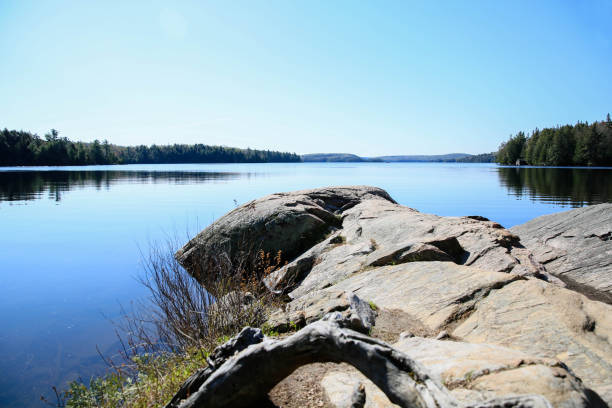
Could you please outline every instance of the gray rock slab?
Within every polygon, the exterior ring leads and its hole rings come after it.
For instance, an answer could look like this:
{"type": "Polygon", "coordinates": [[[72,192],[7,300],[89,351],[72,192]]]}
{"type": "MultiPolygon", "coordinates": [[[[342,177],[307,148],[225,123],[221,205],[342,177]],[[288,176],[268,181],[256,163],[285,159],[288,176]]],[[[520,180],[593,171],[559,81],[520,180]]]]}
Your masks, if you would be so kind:
{"type": "Polygon", "coordinates": [[[495,288],[501,287],[522,278],[512,274],[485,271],[475,268],[458,265],[452,262],[414,262],[391,266],[377,267],[352,275],[329,288],[314,291],[290,302],[286,307],[292,313],[297,315],[298,311],[310,316],[332,310],[340,304],[346,304],[337,294],[351,292],[366,303],[372,302],[372,307],[399,310],[420,320],[429,330],[437,332],[472,309],[477,301],[495,288]]]}
{"type": "Polygon", "coordinates": [[[608,404],[612,404],[612,306],[601,302],[591,300],[576,292],[537,280],[522,280],[511,283],[491,292],[488,296],[479,301],[473,313],[453,331],[452,335],[472,343],[491,343],[523,351],[531,355],[542,357],[555,358],[565,363],[590,388],[596,391],[608,404]]]}
{"type": "MultiPolygon", "coordinates": [[[[522,242],[534,255],[539,262],[545,264],[547,271],[558,276],[570,285],[574,282],[588,287],[600,292],[601,300],[612,303],[612,203],[606,203],[571,210],[564,212],[542,216],[509,229],[520,237],[522,242]]],[[[592,294],[596,299],[598,294],[592,294]]]]}
{"type": "Polygon", "coordinates": [[[497,397],[526,394],[539,394],[547,398],[554,407],[566,408],[597,406],[598,401],[585,387],[560,361],[553,359],[534,357],[522,352],[497,345],[485,344],[475,344],[453,341],[442,341],[418,337],[400,339],[393,347],[403,352],[425,366],[440,382],[444,384],[459,401],[467,402],[488,400],[497,397]]]}
{"type": "Polygon", "coordinates": [[[297,298],[312,291],[333,285],[353,274],[372,267],[424,261],[446,261],[495,272],[510,272],[526,276],[538,276],[549,280],[554,278],[546,275],[545,270],[520,243],[518,237],[496,223],[473,217],[443,217],[422,213],[386,200],[365,200],[342,212],[342,225],[331,235],[273,274],[268,281],[269,288],[279,291],[288,291],[291,298],[297,298]]]}
{"type": "Polygon", "coordinates": [[[352,329],[363,332],[368,333],[374,324],[376,316],[376,312],[372,306],[362,300],[352,292],[337,290],[329,290],[327,291],[318,291],[293,301],[271,314],[267,323],[271,329],[280,333],[298,329],[304,326],[320,319],[327,314],[333,312],[341,312],[345,320],[349,322],[352,329]]]}
{"type": "Polygon", "coordinates": [[[385,408],[400,407],[392,403],[382,391],[371,381],[357,370],[351,366],[346,364],[341,364],[338,370],[332,370],[325,375],[321,381],[321,385],[327,397],[333,406],[339,408],[346,408],[346,398],[354,389],[358,384],[363,384],[365,388],[366,400],[363,408],[385,408]]]}

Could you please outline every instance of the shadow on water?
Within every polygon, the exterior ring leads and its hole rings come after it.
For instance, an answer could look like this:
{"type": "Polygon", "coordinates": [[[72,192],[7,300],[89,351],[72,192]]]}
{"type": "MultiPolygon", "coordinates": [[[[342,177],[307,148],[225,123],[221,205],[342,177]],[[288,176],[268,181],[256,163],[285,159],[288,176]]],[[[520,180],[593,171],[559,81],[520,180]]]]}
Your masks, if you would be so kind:
{"type": "Polygon", "coordinates": [[[534,201],[550,202],[554,204],[568,205],[574,207],[612,201],[612,179],[610,169],[568,168],[533,167],[498,167],[498,174],[501,185],[507,189],[509,194],[519,198],[528,198],[534,201]]]}
{"type": "Polygon", "coordinates": [[[163,171],[4,171],[0,171],[0,201],[23,201],[41,199],[45,196],[56,201],[61,201],[63,193],[76,189],[88,188],[93,187],[97,189],[107,189],[117,183],[154,184],[154,183],[177,184],[202,183],[236,179],[250,176],[250,173],[227,172],[215,172],[163,171]]]}

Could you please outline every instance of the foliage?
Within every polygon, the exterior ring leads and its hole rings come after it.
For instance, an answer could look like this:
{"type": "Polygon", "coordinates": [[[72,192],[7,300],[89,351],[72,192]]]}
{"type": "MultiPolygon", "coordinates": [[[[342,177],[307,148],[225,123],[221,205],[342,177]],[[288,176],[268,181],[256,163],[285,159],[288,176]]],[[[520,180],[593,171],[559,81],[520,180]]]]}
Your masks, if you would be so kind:
{"type": "Polygon", "coordinates": [[[87,384],[82,381],[75,381],[70,384],[68,389],[57,396],[57,402],[49,405],[71,408],[88,408],[92,407],[109,408],[121,407],[144,408],[155,406],[162,406],[170,399],[185,380],[198,369],[206,365],[206,353],[196,349],[191,349],[181,353],[171,353],[145,354],[132,357],[130,364],[125,364],[114,367],[114,371],[103,377],[94,378],[87,384]]]}
{"type": "Polygon", "coordinates": [[[273,329],[269,324],[265,323],[264,323],[261,328],[262,332],[265,336],[272,337],[279,337],[280,335],[280,333],[276,330],[273,329]]]}
{"type": "Polygon", "coordinates": [[[92,143],[74,142],[64,137],[59,137],[59,132],[53,129],[42,138],[29,132],[5,129],[0,131],[0,166],[19,166],[42,165],[48,166],[71,165],[135,164],[176,163],[236,163],[283,162],[299,162],[301,157],[296,154],[265,150],[242,149],[220,146],[213,146],[201,144],[187,145],[183,144],[140,146],[127,147],[114,145],[105,140],[101,142],[97,139],[92,143]]]}
{"type": "Polygon", "coordinates": [[[510,137],[507,142],[502,143],[496,155],[496,161],[501,164],[514,165],[519,161],[524,164],[542,166],[612,166],[612,122],[609,113],[605,121],[589,124],[580,122],[575,125],[567,125],[555,128],[537,129],[528,137],[522,132],[510,137]]]}

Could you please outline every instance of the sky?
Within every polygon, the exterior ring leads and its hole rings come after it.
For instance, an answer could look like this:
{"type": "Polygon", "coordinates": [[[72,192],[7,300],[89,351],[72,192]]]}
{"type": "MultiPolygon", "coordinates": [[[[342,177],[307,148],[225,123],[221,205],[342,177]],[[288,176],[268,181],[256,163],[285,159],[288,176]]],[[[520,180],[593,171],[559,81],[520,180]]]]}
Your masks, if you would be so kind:
{"type": "Polygon", "coordinates": [[[98,139],[121,145],[198,143],[288,151],[298,153],[345,152],[368,156],[404,154],[482,153],[494,151],[510,134],[544,127],[604,119],[612,107],[612,1],[369,1],[143,1],[60,1],[0,0],[0,128],[27,130],[42,135],[53,127],[72,140],[92,141],[98,139]]]}

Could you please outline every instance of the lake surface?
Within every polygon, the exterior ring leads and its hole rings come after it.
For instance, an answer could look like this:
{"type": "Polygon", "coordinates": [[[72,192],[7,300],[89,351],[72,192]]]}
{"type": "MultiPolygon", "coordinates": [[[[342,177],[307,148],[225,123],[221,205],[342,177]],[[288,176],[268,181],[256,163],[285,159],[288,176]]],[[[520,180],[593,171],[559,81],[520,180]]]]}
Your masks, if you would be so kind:
{"type": "Polygon", "coordinates": [[[4,290],[0,302],[0,373],[0,406],[42,406],[40,395],[52,396],[51,385],[61,386],[78,377],[86,379],[105,368],[96,351],[97,345],[103,353],[114,353],[119,348],[109,319],[118,317],[121,304],[126,305],[147,295],[136,279],[140,272],[140,249],[146,252],[149,243],[170,235],[196,232],[238,205],[270,193],[334,185],[366,184],[385,188],[397,202],[424,212],[450,216],[480,215],[510,227],[538,216],[585,205],[612,201],[612,169],[498,167],[490,164],[400,163],[300,163],[296,164],[146,165],[0,169],[0,287],[4,290]]]}

